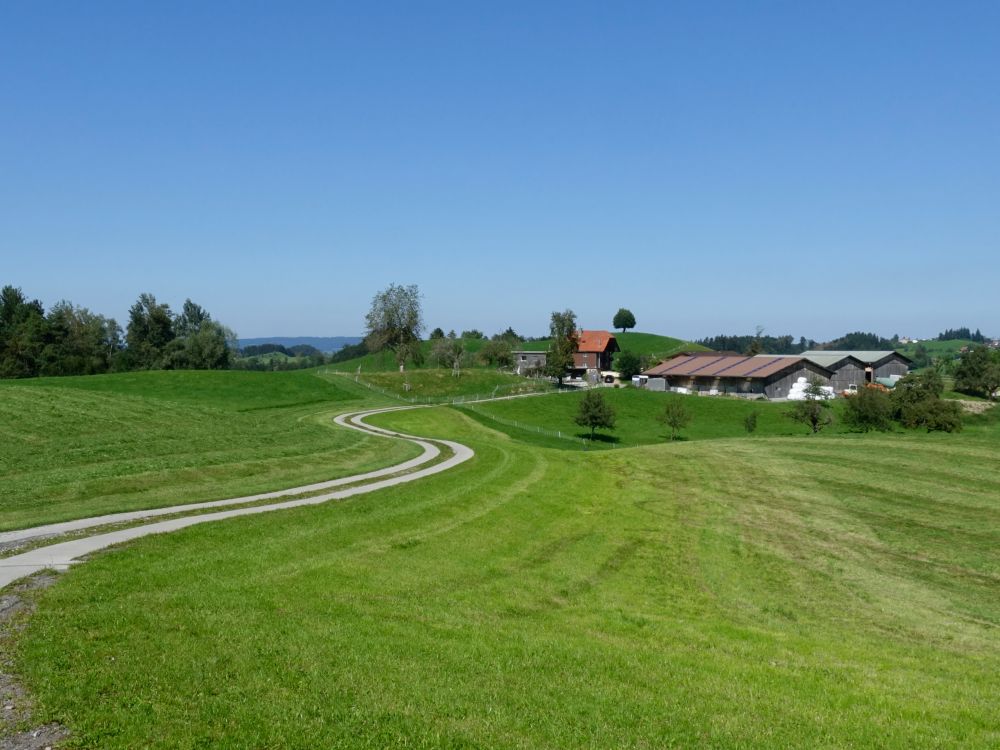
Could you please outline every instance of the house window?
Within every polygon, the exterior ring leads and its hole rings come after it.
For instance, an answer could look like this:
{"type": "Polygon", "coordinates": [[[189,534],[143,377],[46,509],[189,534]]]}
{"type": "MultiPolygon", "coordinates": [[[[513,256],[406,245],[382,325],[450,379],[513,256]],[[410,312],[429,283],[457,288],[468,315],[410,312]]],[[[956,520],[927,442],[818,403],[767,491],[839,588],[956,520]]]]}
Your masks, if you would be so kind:
{"type": "Polygon", "coordinates": [[[521,361],[526,361],[527,358],[526,355],[521,355],[520,357],[521,361]]]}

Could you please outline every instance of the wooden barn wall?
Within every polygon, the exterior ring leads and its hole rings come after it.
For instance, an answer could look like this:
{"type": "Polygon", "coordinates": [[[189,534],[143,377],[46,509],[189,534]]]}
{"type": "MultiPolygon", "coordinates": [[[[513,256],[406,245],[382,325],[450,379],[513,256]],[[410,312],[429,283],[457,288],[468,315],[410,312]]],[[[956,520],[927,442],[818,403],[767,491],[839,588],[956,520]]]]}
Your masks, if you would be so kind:
{"type": "Polygon", "coordinates": [[[875,369],[875,377],[880,378],[887,378],[895,375],[904,376],[909,373],[909,366],[905,360],[901,358],[894,357],[878,365],[875,369]]]}
{"type": "Polygon", "coordinates": [[[830,385],[830,377],[817,366],[806,363],[789,372],[769,377],[765,380],[764,391],[768,398],[786,398],[791,387],[801,376],[810,381],[815,378],[819,379],[823,385],[830,385]]]}
{"type": "Polygon", "coordinates": [[[866,382],[866,373],[864,368],[853,362],[846,362],[838,369],[834,370],[834,375],[830,382],[835,391],[839,393],[847,389],[850,384],[861,386],[866,382]]]}

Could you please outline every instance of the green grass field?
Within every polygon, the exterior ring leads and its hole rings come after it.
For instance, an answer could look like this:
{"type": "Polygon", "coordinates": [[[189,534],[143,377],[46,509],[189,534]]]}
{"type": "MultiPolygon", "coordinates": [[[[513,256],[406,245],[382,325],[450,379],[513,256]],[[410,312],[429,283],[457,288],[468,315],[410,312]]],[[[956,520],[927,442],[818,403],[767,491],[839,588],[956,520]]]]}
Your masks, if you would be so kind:
{"type": "Polygon", "coordinates": [[[957,357],[962,347],[974,348],[977,344],[969,340],[954,339],[945,341],[931,340],[922,341],[915,344],[911,344],[901,345],[897,347],[898,351],[911,358],[915,355],[917,347],[923,346],[932,357],[957,357]]]}
{"type": "Polygon", "coordinates": [[[329,479],[389,464],[417,454],[415,446],[373,439],[331,426],[331,415],[363,405],[372,397],[349,383],[331,382],[317,377],[314,370],[276,373],[238,372],[146,372],[101,376],[0,382],[0,524],[0,531],[106,513],[231,497],[329,479]]]}
{"type": "Polygon", "coordinates": [[[996,522],[1000,492],[996,431],[947,436],[721,439],[592,454],[546,450],[486,428],[453,409],[439,408],[376,418],[386,426],[459,439],[476,448],[477,458],[439,477],[342,503],[200,527],[140,542],[69,571],[55,587],[36,595],[40,605],[20,643],[17,661],[36,697],[40,719],[66,722],[83,747],[693,747],[992,747],[1000,740],[995,712],[1000,680],[1000,536],[996,522]]]}
{"type": "MultiPolygon", "coordinates": [[[[752,402],[741,399],[713,398],[653,392],[631,388],[605,388],[600,391],[616,413],[617,424],[614,430],[599,430],[591,447],[631,446],[661,443],[669,438],[669,429],[657,420],[669,400],[680,400],[692,415],[691,425],[680,432],[680,440],[699,440],[746,436],[743,419],[751,412],[757,412],[758,424],[753,438],[780,435],[806,435],[807,428],[790,420],[786,415],[789,404],[760,401],[752,402]]],[[[549,431],[560,431],[572,437],[589,437],[589,431],[573,423],[584,392],[571,392],[548,397],[536,397],[493,402],[475,405],[474,417],[486,425],[505,432],[518,439],[553,447],[580,448],[579,444],[571,442],[552,442],[548,435],[531,432],[534,426],[549,431]],[[491,417],[517,422],[522,428],[490,421],[491,417]]],[[[839,420],[824,432],[833,433],[847,431],[839,420]]],[[[834,401],[833,411],[838,417],[842,404],[834,401]]]]}

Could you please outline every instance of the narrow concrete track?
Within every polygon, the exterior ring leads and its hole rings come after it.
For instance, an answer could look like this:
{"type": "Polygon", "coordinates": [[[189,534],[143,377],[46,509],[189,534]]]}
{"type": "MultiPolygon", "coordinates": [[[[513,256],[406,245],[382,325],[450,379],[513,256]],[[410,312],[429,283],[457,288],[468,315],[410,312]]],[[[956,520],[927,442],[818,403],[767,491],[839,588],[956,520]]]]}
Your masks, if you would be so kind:
{"type": "Polygon", "coordinates": [[[20,579],[46,569],[64,570],[84,556],[115,545],[145,536],[174,531],[198,524],[344,499],[413,481],[447,470],[474,457],[474,451],[466,446],[452,441],[419,437],[391,431],[365,424],[364,419],[375,414],[426,407],[406,406],[376,409],[340,415],[333,420],[337,425],[385,438],[407,440],[420,446],[424,451],[417,458],[383,469],[333,480],[280,491],[224,500],[188,504],[148,510],[105,515],[0,534],[0,544],[79,531],[95,527],[187,512],[197,512],[212,508],[247,504],[275,498],[301,495],[343,485],[356,485],[346,489],[272,503],[177,518],[93,535],[56,543],[0,559],[0,589],[20,579]],[[425,468],[417,468],[436,460],[441,454],[441,445],[452,450],[453,456],[425,468]]]}

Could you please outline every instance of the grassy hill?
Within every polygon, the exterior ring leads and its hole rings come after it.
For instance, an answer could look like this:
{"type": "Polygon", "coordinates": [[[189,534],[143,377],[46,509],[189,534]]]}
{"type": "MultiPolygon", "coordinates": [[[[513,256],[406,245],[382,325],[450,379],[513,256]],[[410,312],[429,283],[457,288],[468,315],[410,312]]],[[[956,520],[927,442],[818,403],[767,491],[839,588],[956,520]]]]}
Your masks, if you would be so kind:
{"type": "Polygon", "coordinates": [[[229,497],[283,488],[343,476],[362,466],[385,466],[416,452],[415,447],[372,439],[330,426],[329,415],[363,404],[372,397],[349,384],[322,380],[312,371],[272,373],[172,371],[0,382],[0,508],[0,531],[92,515],[229,497]]]}
{"type": "Polygon", "coordinates": [[[947,357],[952,358],[957,357],[963,347],[974,348],[977,344],[969,340],[955,339],[942,341],[930,340],[898,346],[896,350],[907,356],[912,358],[915,356],[917,347],[923,346],[931,357],[947,357]]]}
{"type": "MultiPolygon", "coordinates": [[[[484,398],[550,390],[554,387],[548,381],[530,379],[485,368],[463,369],[459,376],[454,376],[451,370],[440,368],[425,368],[405,372],[393,371],[364,373],[360,382],[371,385],[391,396],[414,401],[441,401],[450,399],[475,397],[484,398]]],[[[328,376],[342,379],[346,374],[328,376]]]]}
{"type": "MultiPolygon", "coordinates": [[[[138,542],[67,572],[53,588],[31,594],[39,606],[18,642],[14,662],[36,698],[38,722],[59,720],[72,728],[74,742],[85,747],[633,747],[995,747],[1000,740],[995,707],[1000,681],[1000,467],[994,459],[1000,440],[995,422],[957,435],[882,435],[698,440],[603,452],[553,450],[510,437],[452,408],[387,414],[372,421],[387,427],[460,440],[476,449],[476,459],[426,480],[340,503],[202,526],[138,542]]],[[[524,398],[533,410],[568,396],[524,398]]]]}
{"type": "MultiPolygon", "coordinates": [[[[327,366],[331,369],[341,372],[356,372],[360,365],[362,373],[399,371],[393,353],[386,351],[382,352],[372,353],[343,362],[335,363],[327,366]]],[[[407,364],[407,369],[413,370],[434,368],[438,366],[430,359],[435,341],[425,340],[420,343],[424,361],[421,365],[407,364]]],[[[478,352],[487,341],[482,339],[464,339],[466,350],[471,354],[478,352]]]]}

